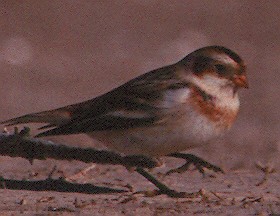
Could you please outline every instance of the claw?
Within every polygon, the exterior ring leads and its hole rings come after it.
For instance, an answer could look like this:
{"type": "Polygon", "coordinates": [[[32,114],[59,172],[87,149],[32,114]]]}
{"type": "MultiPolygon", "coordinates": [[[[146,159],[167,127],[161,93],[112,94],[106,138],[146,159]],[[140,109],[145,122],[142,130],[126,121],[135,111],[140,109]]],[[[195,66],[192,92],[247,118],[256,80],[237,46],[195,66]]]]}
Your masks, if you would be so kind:
{"type": "Polygon", "coordinates": [[[166,175],[170,175],[172,173],[182,173],[188,170],[190,165],[193,164],[200,173],[204,176],[205,174],[204,168],[206,168],[215,172],[219,172],[224,173],[224,172],[221,168],[206,161],[194,155],[190,154],[176,153],[174,153],[167,156],[178,158],[181,158],[186,160],[186,163],[180,167],[175,169],[173,169],[167,172],[166,175]]]}

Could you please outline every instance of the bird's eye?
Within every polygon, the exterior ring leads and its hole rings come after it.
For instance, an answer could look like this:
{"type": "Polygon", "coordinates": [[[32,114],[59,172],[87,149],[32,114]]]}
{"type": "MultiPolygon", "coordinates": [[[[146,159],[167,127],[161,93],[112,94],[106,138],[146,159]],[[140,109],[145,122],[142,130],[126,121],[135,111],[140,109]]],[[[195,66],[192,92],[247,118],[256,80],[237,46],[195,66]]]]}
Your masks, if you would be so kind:
{"type": "Polygon", "coordinates": [[[218,74],[223,75],[227,72],[225,71],[227,71],[225,66],[220,64],[216,64],[218,65],[215,65],[215,67],[217,71],[218,74]]]}

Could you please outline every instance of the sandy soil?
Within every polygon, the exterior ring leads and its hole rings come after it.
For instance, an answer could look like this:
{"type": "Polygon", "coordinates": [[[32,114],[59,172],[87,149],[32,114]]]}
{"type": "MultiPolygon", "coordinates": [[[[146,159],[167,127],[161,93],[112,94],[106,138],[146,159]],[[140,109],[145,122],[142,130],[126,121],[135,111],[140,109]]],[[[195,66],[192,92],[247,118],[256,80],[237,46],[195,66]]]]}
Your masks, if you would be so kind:
{"type": "MultiPolygon", "coordinates": [[[[57,179],[60,177],[68,177],[72,176],[72,182],[79,183],[89,183],[96,186],[101,187],[125,190],[127,192],[113,193],[102,192],[102,190],[95,190],[84,193],[49,191],[41,191],[1,189],[1,194],[0,209],[1,215],[121,215],[280,215],[280,193],[279,189],[280,179],[279,173],[272,173],[267,175],[262,171],[258,169],[250,170],[238,170],[240,171],[227,170],[226,174],[214,174],[208,171],[204,178],[197,170],[191,170],[182,174],[174,173],[168,176],[163,175],[170,167],[181,164],[170,159],[167,161],[168,167],[158,168],[152,171],[159,179],[174,189],[190,193],[200,192],[199,196],[188,198],[170,198],[165,195],[161,195],[153,197],[149,197],[147,193],[143,194],[144,191],[153,191],[155,187],[138,174],[134,172],[130,172],[121,166],[103,165],[94,165],[92,169],[83,175],[73,176],[74,174],[87,167],[88,165],[75,161],[71,162],[50,160],[44,161],[35,161],[34,165],[27,164],[30,163],[23,159],[13,159],[6,157],[1,159],[1,170],[2,176],[6,179],[23,179],[32,181],[46,179],[55,165],[57,169],[52,173],[52,178],[57,179]]],[[[2,181],[2,187],[6,186],[2,181]]]]}

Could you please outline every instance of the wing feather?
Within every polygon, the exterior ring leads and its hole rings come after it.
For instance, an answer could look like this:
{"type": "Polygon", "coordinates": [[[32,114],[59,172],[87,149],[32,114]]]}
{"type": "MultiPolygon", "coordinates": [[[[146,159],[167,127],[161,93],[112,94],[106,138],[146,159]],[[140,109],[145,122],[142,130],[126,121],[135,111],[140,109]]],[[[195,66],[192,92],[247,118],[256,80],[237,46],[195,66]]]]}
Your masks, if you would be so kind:
{"type": "MultiPolygon", "coordinates": [[[[148,126],[155,124],[163,119],[167,109],[164,105],[166,100],[165,95],[169,92],[180,90],[189,87],[189,83],[185,82],[178,78],[175,72],[177,65],[171,65],[150,72],[140,76],[109,92],[105,94],[90,100],[81,103],[68,106],[54,110],[38,113],[29,115],[30,116],[34,118],[29,118],[25,116],[6,121],[5,123],[15,124],[29,122],[45,122],[49,124],[40,128],[43,129],[54,127],[54,128],[38,134],[37,137],[55,135],[70,134],[85,133],[94,131],[113,130],[123,130],[129,128],[148,126]],[[60,113],[67,113],[67,119],[64,115],[63,121],[56,121],[47,118],[54,115],[56,113],[55,117],[58,118],[60,113]],[[39,120],[36,116],[40,116],[39,120]]],[[[179,102],[175,100],[174,105],[179,102]]]]}

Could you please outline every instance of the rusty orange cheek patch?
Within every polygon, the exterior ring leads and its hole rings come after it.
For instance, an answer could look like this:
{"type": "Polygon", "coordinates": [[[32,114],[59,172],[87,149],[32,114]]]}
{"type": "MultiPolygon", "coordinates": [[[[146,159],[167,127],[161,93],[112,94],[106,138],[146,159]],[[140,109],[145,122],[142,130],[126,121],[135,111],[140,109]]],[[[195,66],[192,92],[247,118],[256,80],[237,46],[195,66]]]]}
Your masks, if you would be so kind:
{"type": "Polygon", "coordinates": [[[231,126],[233,122],[236,118],[237,112],[226,109],[220,109],[222,108],[216,106],[215,103],[215,98],[212,96],[199,89],[194,87],[192,90],[190,99],[190,103],[196,111],[204,116],[211,121],[215,122],[222,126],[227,128],[231,126]]]}

